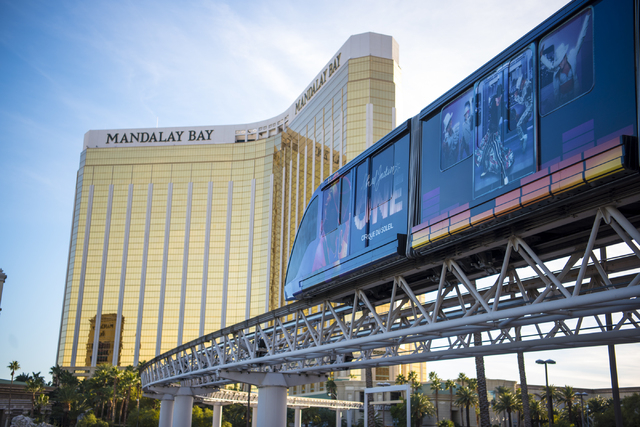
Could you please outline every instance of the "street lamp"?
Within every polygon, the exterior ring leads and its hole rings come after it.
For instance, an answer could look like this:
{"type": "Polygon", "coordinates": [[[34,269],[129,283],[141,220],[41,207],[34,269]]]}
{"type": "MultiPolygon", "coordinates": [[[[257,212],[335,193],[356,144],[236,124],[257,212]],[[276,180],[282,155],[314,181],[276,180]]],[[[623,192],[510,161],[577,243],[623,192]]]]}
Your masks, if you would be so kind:
{"type": "Polygon", "coordinates": [[[540,359],[536,360],[536,364],[545,364],[545,372],[546,390],[548,410],[549,427],[553,426],[553,417],[552,402],[552,398],[549,386],[548,377],[548,371],[547,364],[556,364],[555,360],[549,359],[545,360],[540,359]]]}
{"type": "Polygon", "coordinates": [[[581,421],[582,419],[581,426],[583,427],[585,426],[584,407],[583,397],[589,395],[585,392],[576,392],[575,395],[580,397],[581,405],[581,421]]]}
{"type": "Polygon", "coordinates": [[[1,305],[2,294],[3,290],[3,286],[7,278],[7,275],[2,271],[4,270],[0,269],[0,311],[2,310],[1,305]]]}

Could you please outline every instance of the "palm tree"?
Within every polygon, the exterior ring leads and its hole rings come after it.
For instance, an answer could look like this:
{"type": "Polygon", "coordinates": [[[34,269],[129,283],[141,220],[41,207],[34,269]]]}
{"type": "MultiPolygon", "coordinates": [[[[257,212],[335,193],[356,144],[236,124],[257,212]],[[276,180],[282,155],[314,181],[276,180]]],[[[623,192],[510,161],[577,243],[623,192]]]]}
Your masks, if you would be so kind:
{"type": "Polygon", "coordinates": [[[459,406],[465,406],[466,410],[467,427],[470,427],[470,422],[469,407],[478,404],[478,399],[477,394],[472,391],[469,387],[462,386],[457,390],[455,403],[459,406]]]}
{"type": "Polygon", "coordinates": [[[519,410],[518,402],[516,396],[510,391],[506,391],[498,394],[497,399],[494,406],[495,410],[499,412],[507,412],[508,416],[508,425],[512,427],[512,419],[511,415],[513,411],[519,410]]]}
{"type": "Polygon", "coordinates": [[[71,405],[76,401],[78,397],[77,392],[75,387],[70,385],[64,385],[57,391],[57,399],[63,406],[63,426],[66,425],[67,418],[71,410],[71,405]]]}
{"type": "Polygon", "coordinates": [[[38,410],[38,414],[42,415],[43,409],[44,408],[49,404],[49,396],[45,394],[40,394],[36,397],[35,402],[35,406],[36,406],[38,410]]]}
{"type": "Polygon", "coordinates": [[[15,377],[15,380],[21,382],[25,382],[33,377],[30,376],[32,375],[23,372],[21,373],[15,377]]]}
{"type": "Polygon", "coordinates": [[[436,421],[439,421],[439,415],[438,394],[441,389],[443,385],[442,380],[438,377],[436,371],[429,372],[429,379],[431,383],[430,388],[435,394],[436,421]]]}
{"type": "Polygon", "coordinates": [[[57,364],[56,365],[50,368],[50,374],[52,377],[52,385],[55,387],[59,387],[61,382],[61,378],[64,372],[66,372],[62,367],[57,364]]]}
{"type": "Polygon", "coordinates": [[[32,379],[27,380],[25,390],[32,394],[31,402],[32,400],[32,409],[31,413],[33,417],[35,414],[36,400],[36,396],[44,391],[44,386],[42,381],[38,378],[32,379]]]}
{"type": "Polygon", "coordinates": [[[531,422],[532,424],[531,418],[528,389],[524,361],[524,356],[522,351],[517,352],[517,357],[519,372],[521,391],[521,396],[522,408],[524,419],[525,427],[532,427],[531,422]]]}
{"type": "Polygon", "coordinates": [[[548,407],[547,395],[551,397],[551,405],[553,408],[553,400],[558,398],[558,393],[557,388],[553,385],[552,385],[547,386],[549,387],[545,386],[542,387],[544,392],[542,396],[541,397],[541,401],[545,403],[545,408],[548,407]]]}
{"type": "Polygon", "coordinates": [[[557,400],[561,403],[563,403],[567,411],[569,423],[572,423],[572,406],[576,399],[574,387],[566,385],[565,387],[559,389],[556,396],[557,400]]]}
{"type": "Polygon", "coordinates": [[[13,361],[9,363],[8,368],[11,372],[11,381],[9,391],[8,412],[8,416],[6,420],[5,426],[8,426],[11,420],[11,405],[12,391],[12,387],[14,379],[15,372],[20,369],[20,367],[19,362],[15,361],[13,361]]]}
{"type": "Polygon", "coordinates": [[[465,385],[465,383],[468,383],[469,379],[466,375],[466,374],[461,372],[456,380],[463,388],[465,385]]]}
{"type": "Polygon", "coordinates": [[[429,415],[431,416],[435,414],[435,408],[427,396],[421,393],[411,393],[411,418],[410,423],[406,423],[406,399],[402,398],[402,404],[394,405],[391,410],[392,416],[399,422],[399,426],[403,424],[409,426],[418,427],[422,424],[422,420],[425,415],[429,415]]]}
{"type": "Polygon", "coordinates": [[[118,384],[122,376],[122,373],[117,367],[113,366],[111,372],[113,376],[113,403],[112,407],[111,412],[112,423],[115,424],[116,411],[118,399],[118,384]]]}
{"type": "MultiPolygon", "coordinates": [[[[369,404],[366,410],[367,421],[367,425],[374,425],[375,421],[375,409],[373,405],[369,404]]],[[[365,369],[365,384],[366,388],[373,388],[372,373],[372,368],[369,367],[365,369]]]]}
{"type": "Polygon", "coordinates": [[[540,427],[541,425],[541,420],[545,417],[547,412],[545,408],[542,406],[541,401],[536,400],[534,395],[529,395],[529,404],[531,420],[532,423],[534,418],[535,418],[537,426],[540,427]]]}
{"type": "Polygon", "coordinates": [[[407,377],[407,381],[411,384],[412,389],[415,391],[420,390],[421,392],[421,384],[419,380],[418,381],[418,376],[416,372],[414,371],[410,371],[407,377]]]}
{"type": "MultiPolygon", "coordinates": [[[[482,427],[491,427],[489,411],[489,404],[487,394],[484,361],[483,356],[476,356],[475,359],[477,379],[478,385],[477,383],[478,404],[480,412],[480,418],[482,427]]],[[[482,346],[482,338],[480,332],[474,332],[474,346],[482,346]]]]}
{"type": "MultiPolygon", "coordinates": [[[[468,387],[474,392],[478,395],[478,380],[475,378],[469,378],[468,381],[469,385],[468,387]]],[[[477,401],[474,406],[476,407],[475,413],[476,415],[476,425],[479,426],[481,425],[480,415],[479,400],[479,396],[477,401]]],[[[487,427],[489,426],[488,424],[487,427]]]]}
{"type": "Polygon", "coordinates": [[[453,400],[453,391],[455,390],[456,386],[456,382],[450,379],[445,381],[444,386],[444,390],[449,390],[450,392],[450,420],[454,419],[453,418],[452,410],[453,400]]]}
{"type": "Polygon", "coordinates": [[[135,389],[136,390],[140,382],[140,378],[138,374],[136,369],[132,366],[128,366],[122,374],[122,378],[121,383],[123,390],[126,390],[126,394],[121,408],[121,414],[120,419],[123,420],[123,425],[126,425],[127,413],[128,409],[128,405],[131,398],[131,391],[135,389]]]}
{"type": "Polygon", "coordinates": [[[399,385],[403,385],[407,383],[408,381],[405,376],[401,373],[399,374],[398,374],[395,380],[395,384],[399,385]]]}

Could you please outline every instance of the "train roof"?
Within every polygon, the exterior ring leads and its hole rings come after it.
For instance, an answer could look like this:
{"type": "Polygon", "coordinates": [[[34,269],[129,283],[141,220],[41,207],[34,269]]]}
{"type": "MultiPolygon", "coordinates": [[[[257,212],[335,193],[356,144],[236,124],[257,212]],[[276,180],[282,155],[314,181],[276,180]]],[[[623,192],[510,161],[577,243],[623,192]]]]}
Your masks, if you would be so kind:
{"type": "MultiPolygon", "coordinates": [[[[590,4],[594,0],[574,0],[563,7],[486,63],[456,85],[420,111],[418,118],[422,120],[435,111],[437,111],[459,93],[473,85],[481,76],[489,73],[503,64],[510,58],[527,47],[534,41],[546,34],[549,30],[573,15],[586,5],[590,4]]],[[[408,119],[332,174],[328,177],[317,187],[316,191],[321,190],[328,184],[352,168],[362,160],[370,156],[388,142],[402,133],[411,129],[411,119],[408,119]]]]}
{"type": "Polygon", "coordinates": [[[384,146],[384,145],[398,137],[402,133],[411,129],[410,122],[411,124],[411,119],[409,119],[398,126],[353,159],[348,162],[328,177],[317,187],[316,191],[324,188],[328,184],[354,167],[362,160],[370,156],[384,146]]]}
{"type": "Polygon", "coordinates": [[[563,7],[497,55],[445,93],[427,106],[419,113],[419,118],[423,119],[435,111],[437,111],[456,95],[466,89],[472,86],[481,76],[489,73],[497,68],[519,52],[523,50],[533,42],[548,32],[549,30],[573,15],[586,5],[590,4],[594,0],[574,0],[563,7]]]}

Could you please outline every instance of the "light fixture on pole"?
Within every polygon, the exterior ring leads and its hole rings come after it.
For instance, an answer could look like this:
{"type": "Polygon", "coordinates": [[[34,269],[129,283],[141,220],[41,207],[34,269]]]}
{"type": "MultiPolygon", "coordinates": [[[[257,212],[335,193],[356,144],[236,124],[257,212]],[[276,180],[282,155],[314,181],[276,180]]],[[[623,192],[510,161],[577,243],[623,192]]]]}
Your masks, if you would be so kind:
{"type": "Polygon", "coordinates": [[[583,397],[588,395],[588,393],[584,392],[576,392],[575,395],[580,397],[581,405],[581,426],[583,427],[585,426],[584,407],[583,397]]]}
{"type": "Polygon", "coordinates": [[[547,364],[556,364],[555,360],[550,359],[544,360],[539,359],[535,361],[538,364],[544,364],[545,368],[546,395],[547,399],[548,413],[549,427],[553,426],[553,415],[552,402],[552,398],[549,386],[548,377],[548,371],[547,364]]]}

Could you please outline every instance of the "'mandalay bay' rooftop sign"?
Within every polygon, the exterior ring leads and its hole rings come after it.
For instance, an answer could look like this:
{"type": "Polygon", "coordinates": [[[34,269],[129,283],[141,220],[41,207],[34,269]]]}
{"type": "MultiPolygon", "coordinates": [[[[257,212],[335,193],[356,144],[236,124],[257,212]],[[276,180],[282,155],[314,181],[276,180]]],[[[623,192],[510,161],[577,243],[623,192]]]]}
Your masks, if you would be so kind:
{"type": "Polygon", "coordinates": [[[339,53],[329,65],[321,72],[313,83],[303,94],[298,100],[295,105],[295,114],[297,114],[315,94],[334,73],[340,66],[340,61],[341,53],[339,53]]]}

